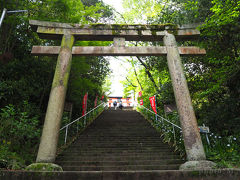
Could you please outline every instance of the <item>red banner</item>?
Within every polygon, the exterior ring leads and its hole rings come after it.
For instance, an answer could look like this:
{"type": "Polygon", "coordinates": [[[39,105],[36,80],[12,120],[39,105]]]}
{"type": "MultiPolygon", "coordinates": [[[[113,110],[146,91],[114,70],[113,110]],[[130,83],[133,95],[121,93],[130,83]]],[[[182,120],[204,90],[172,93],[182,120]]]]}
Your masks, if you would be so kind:
{"type": "Polygon", "coordinates": [[[94,109],[97,105],[98,95],[97,94],[94,102],[94,109]]]}
{"type": "MultiPolygon", "coordinates": [[[[140,104],[142,107],[143,103],[143,99],[140,100],[140,104]]],[[[142,91],[139,92],[139,97],[142,97],[142,91]]]]}
{"type": "Polygon", "coordinates": [[[87,92],[84,96],[82,104],[82,116],[86,114],[87,106],[88,93],[87,92]]]}
{"type": "Polygon", "coordinates": [[[102,95],[101,100],[105,99],[104,98],[104,95],[102,95]]]}
{"type": "Polygon", "coordinates": [[[152,108],[156,115],[157,113],[155,100],[155,96],[151,96],[153,97],[149,97],[150,103],[152,108]]]}

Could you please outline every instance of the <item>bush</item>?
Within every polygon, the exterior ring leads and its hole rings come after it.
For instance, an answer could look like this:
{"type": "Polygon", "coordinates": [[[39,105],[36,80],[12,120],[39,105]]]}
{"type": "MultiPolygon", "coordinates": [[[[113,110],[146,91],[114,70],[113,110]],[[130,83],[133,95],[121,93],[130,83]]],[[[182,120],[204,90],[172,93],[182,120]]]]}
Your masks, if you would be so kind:
{"type": "Polygon", "coordinates": [[[9,146],[12,144],[9,142],[7,142],[4,140],[0,142],[0,169],[20,169],[24,167],[25,161],[15,152],[11,152],[9,148],[9,146]]]}
{"type": "Polygon", "coordinates": [[[240,167],[240,161],[239,163],[240,155],[240,145],[239,147],[240,141],[240,137],[239,135],[233,136],[228,136],[224,137],[211,133],[209,137],[210,142],[210,146],[209,146],[205,144],[206,154],[208,159],[213,161],[217,163],[217,164],[220,168],[222,167],[233,168],[240,167]]]}
{"type": "Polygon", "coordinates": [[[14,106],[15,105],[10,104],[6,106],[0,110],[0,140],[1,144],[0,153],[0,157],[3,161],[7,160],[7,168],[18,169],[26,163],[32,161],[34,156],[35,156],[33,152],[35,151],[36,146],[39,142],[40,132],[38,116],[34,114],[34,105],[30,104],[25,100],[22,105],[18,107],[14,106]]]}

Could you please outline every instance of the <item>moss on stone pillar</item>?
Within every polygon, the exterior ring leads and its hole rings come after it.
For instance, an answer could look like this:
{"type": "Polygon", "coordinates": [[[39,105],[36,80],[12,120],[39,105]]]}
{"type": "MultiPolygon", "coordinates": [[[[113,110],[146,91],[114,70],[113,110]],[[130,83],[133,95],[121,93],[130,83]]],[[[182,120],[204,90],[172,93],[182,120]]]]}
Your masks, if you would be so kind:
{"type": "Polygon", "coordinates": [[[183,67],[179,53],[175,37],[173,34],[169,34],[166,30],[165,34],[164,41],[167,51],[167,55],[168,65],[172,81],[174,93],[178,111],[180,116],[180,120],[182,129],[185,148],[188,161],[196,161],[205,160],[206,158],[199,131],[198,128],[197,122],[192,104],[190,94],[188,88],[186,79],[183,71],[183,67]]]}
{"type": "Polygon", "coordinates": [[[41,140],[36,162],[51,163],[55,161],[59,133],[63,111],[68,81],[71,67],[72,55],[72,47],[74,43],[74,36],[66,34],[62,38],[61,47],[57,62],[56,68],[53,81],[50,95],[44,125],[41,140]]]}

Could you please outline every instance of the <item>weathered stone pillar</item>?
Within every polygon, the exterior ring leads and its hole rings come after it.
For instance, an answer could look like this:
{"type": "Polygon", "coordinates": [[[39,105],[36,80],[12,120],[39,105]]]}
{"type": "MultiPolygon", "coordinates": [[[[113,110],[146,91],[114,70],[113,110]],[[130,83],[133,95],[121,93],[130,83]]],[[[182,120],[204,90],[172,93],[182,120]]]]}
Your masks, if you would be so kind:
{"type": "Polygon", "coordinates": [[[74,41],[74,36],[66,34],[62,38],[61,47],[60,52],[58,56],[56,68],[49,99],[48,106],[46,114],[41,140],[39,148],[36,162],[51,163],[55,161],[56,153],[58,142],[59,132],[63,111],[69,76],[71,67],[72,55],[72,48],[74,41]]]}
{"type": "Polygon", "coordinates": [[[199,131],[198,128],[197,122],[192,104],[185,76],[184,77],[183,67],[174,35],[170,34],[167,31],[164,37],[164,43],[167,49],[167,57],[168,65],[172,81],[176,102],[178,110],[180,116],[180,120],[183,134],[185,148],[187,155],[188,161],[196,161],[205,160],[206,158],[199,131]]]}

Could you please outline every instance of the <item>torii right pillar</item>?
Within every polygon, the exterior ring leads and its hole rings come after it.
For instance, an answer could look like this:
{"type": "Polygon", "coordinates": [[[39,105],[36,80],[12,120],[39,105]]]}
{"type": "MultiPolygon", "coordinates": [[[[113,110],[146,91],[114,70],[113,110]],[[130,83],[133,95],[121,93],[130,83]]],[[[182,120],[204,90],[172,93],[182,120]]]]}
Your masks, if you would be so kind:
{"type": "Polygon", "coordinates": [[[179,167],[182,169],[201,169],[212,168],[215,164],[210,161],[206,161],[206,157],[200,135],[197,122],[192,104],[191,99],[183,69],[183,67],[178,49],[176,40],[174,35],[169,33],[165,30],[165,35],[163,40],[167,50],[167,59],[175,96],[178,112],[180,116],[180,119],[186,152],[188,161],[179,167]]]}

